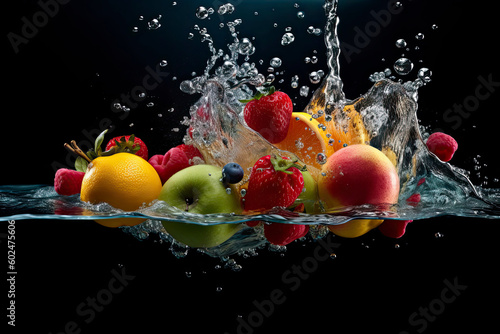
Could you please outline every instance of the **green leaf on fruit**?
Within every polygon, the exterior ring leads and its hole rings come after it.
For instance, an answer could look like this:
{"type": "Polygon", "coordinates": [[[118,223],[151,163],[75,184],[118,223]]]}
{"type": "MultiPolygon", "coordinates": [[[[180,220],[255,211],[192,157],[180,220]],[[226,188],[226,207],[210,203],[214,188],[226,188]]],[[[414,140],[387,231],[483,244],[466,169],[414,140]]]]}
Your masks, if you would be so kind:
{"type": "Polygon", "coordinates": [[[92,149],[90,150],[86,153],[87,157],[88,157],[92,160],[98,157],[99,156],[98,153],[97,153],[93,150],[92,149]]]}
{"type": "Polygon", "coordinates": [[[101,146],[104,140],[104,137],[105,135],[108,131],[108,129],[105,130],[99,134],[95,141],[95,153],[96,151],[98,156],[102,151],[101,146]]]}
{"type": "Polygon", "coordinates": [[[257,93],[251,99],[247,99],[239,100],[240,102],[245,104],[253,100],[259,100],[263,97],[268,96],[274,94],[274,93],[276,90],[274,86],[270,86],[262,85],[264,86],[257,87],[257,93]]]}
{"type": "Polygon", "coordinates": [[[80,156],[76,158],[75,165],[75,169],[78,171],[82,172],[86,172],[88,164],[88,162],[80,156]]]}

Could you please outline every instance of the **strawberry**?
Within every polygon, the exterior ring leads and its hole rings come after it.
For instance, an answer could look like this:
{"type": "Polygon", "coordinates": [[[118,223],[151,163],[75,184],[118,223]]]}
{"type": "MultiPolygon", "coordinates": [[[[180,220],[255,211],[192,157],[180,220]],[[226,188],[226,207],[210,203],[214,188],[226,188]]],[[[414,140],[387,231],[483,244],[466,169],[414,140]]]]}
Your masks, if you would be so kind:
{"type": "Polygon", "coordinates": [[[305,236],[309,230],[309,225],[292,224],[280,223],[273,223],[269,224],[264,224],[264,234],[267,239],[271,244],[283,246],[288,244],[297,239],[301,238],[305,236]]]}
{"type": "Polygon", "coordinates": [[[267,140],[271,143],[278,143],[284,140],[287,135],[293,109],[293,104],[289,96],[283,92],[277,91],[272,86],[265,91],[262,88],[252,100],[244,100],[241,102],[247,102],[244,109],[244,120],[249,127],[262,135],[267,140]]]}
{"type": "Polygon", "coordinates": [[[196,163],[196,157],[200,163],[203,161],[202,155],[196,147],[183,144],[172,148],[164,155],[155,155],[150,158],[149,162],[155,169],[159,175],[163,184],[175,173],[196,163]]]}
{"type": "Polygon", "coordinates": [[[455,152],[458,148],[458,144],[454,138],[446,134],[440,132],[436,132],[431,134],[427,140],[426,144],[429,150],[437,156],[441,161],[446,162],[451,160],[455,152]]]}
{"type": "Polygon", "coordinates": [[[56,171],[54,182],[54,187],[56,192],[60,195],[70,196],[76,194],[80,193],[83,178],[86,173],[78,171],[62,168],[56,171]]]}
{"type": "Polygon", "coordinates": [[[295,162],[287,159],[272,157],[268,155],[259,159],[255,164],[252,169],[248,183],[248,188],[245,197],[245,210],[259,211],[268,210],[274,207],[288,207],[293,204],[302,191],[304,183],[302,174],[295,162]]]}
{"type": "Polygon", "coordinates": [[[137,155],[148,161],[148,151],[147,147],[143,141],[139,138],[132,135],[128,135],[126,136],[121,136],[115,137],[108,142],[104,151],[108,151],[114,147],[116,147],[122,152],[128,149],[137,155]]]}

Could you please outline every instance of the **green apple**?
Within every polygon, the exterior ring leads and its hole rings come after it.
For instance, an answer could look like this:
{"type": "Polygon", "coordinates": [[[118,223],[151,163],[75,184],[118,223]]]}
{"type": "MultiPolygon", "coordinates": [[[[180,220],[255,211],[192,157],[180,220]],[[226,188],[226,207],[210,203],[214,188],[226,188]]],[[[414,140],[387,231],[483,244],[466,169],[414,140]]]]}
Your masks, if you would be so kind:
{"type": "MultiPolygon", "coordinates": [[[[241,213],[241,206],[235,189],[221,182],[222,174],[221,168],[210,165],[192,165],[172,175],[163,186],[158,198],[170,205],[191,213],[203,214],[220,213],[241,213]],[[231,188],[231,192],[227,192],[227,188],[231,188]]],[[[207,226],[178,222],[170,222],[166,221],[162,223],[167,232],[175,239],[191,247],[199,247],[206,248],[213,247],[222,243],[228,239],[241,228],[241,224],[223,224],[207,226]]]]}
{"type": "Polygon", "coordinates": [[[302,172],[304,183],[304,187],[302,193],[299,195],[294,204],[299,204],[303,203],[305,208],[305,212],[308,214],[313,214],[321,212],[319,205],[318,198],[318,188],[317,183],[309,172],[307,170],[302,172]]]}

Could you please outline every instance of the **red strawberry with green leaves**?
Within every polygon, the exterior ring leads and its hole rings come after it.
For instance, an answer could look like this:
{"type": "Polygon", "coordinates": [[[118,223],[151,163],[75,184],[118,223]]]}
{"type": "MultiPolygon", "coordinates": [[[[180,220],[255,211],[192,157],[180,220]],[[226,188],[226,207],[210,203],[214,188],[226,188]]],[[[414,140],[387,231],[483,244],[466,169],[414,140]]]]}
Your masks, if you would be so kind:
{"type": "Polygon", "coordinates": [[[289,96],[285,93],[276,90],[272,86],[266,89],[262,89],[250,100],[240,101],[246,103],[244,110],[244,120],[249,127],[262,135],[267,140],[271,143],[278,143],[284,140],[287,135],[293,109],[293,104],[289,96]]]}
{"type": "Polygon", "coordinates": [[[122,152],[127,150],[127,149],[146,160],[148,160],[148,151],[147,147],[143,141],[139,138],[132,134],[132,135],[121,136],[115,137],[109,141],[106,146],[105,151],[110,151],[113,147],[117,147],[118,151],[122,152]]]}
{"type": "Polygon", "coordinates": [[[244,208],[248,211],[263,211],[271,209],[274,207],[281,207],[285,208],[291,206],[300,194],[304,186],[304,180],[301,172],[295,162],[289,159],[267,155],[259,159],[253,167],[249,178],[247,191],[244,200],[244,208]]]}

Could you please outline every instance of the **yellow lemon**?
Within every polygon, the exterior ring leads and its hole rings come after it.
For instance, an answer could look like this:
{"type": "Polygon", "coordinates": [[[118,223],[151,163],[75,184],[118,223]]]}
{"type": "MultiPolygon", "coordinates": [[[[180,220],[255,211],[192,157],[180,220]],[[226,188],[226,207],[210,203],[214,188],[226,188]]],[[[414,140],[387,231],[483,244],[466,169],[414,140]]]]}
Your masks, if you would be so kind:
{"type": "MultiPolygon", "coordinates": [[[[158,198],[162,188],[162,184],[159,176],[155,169],[144,159],[131,153],[120,153],[110,156],[102,156],[95,159],[88,165],[86,173],[82,183],[81,194],[80,193],[81,200],[92,204],[107,203],[113,207],[119,209],[126,211],[134,211],[158,198]]],[[[108,227],[131,226],[136,225],[146,220],[141,218],[115,218],[109,219],[96,220],[100,224],[108,227]]]]}

